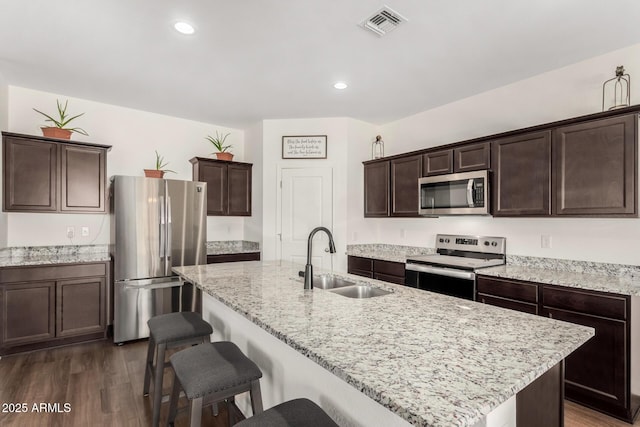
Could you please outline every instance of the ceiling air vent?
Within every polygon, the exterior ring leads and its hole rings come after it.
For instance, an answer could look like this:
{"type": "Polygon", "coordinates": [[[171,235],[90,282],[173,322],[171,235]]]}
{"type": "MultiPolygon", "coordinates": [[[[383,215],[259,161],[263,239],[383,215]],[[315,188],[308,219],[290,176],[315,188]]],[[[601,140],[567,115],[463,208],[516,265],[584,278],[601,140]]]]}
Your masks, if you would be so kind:
{"type": "Polygon", "coordinates": [[[383,36],[390,32],[407,20],[407,19],[387,6],[385,5],[361,23],[362,27],[373,32],[379,36],[383,36]]]}

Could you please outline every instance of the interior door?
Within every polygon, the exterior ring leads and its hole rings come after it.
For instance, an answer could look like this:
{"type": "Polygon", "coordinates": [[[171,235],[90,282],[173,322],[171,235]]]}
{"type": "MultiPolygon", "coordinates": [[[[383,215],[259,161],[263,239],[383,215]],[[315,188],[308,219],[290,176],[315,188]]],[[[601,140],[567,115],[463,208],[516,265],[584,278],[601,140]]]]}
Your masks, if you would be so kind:
{"type": "MultiPolygon", "coordinates": [[[[294,262],[302,265],[306,264],[308,235],[315,227],[323,226],[332,231],[332,168],[289,168],[281,170],[281,259],[294,262]]],[[[313,239],[312,265],[316,268],[332,269],[331,255],[328,251],[328,237],[324,232],[318,232],[313,239]]]]}

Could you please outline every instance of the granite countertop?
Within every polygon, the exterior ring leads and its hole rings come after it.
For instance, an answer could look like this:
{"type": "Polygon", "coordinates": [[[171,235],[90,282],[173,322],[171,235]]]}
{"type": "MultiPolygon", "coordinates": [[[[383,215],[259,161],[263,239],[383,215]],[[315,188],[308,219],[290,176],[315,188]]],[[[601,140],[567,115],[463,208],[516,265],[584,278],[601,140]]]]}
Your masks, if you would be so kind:
{"type": "Polygon", "coordinates": [[[594,335],[593,329],[568,323],[432,293],[348,274],[337,274],[359,283],[368,283],[394,292],[388,295],[362,300],[347,298],[321,289],[305,290],[297,273],[303,266],[282,261],[264,262],[255,261],[174,268],[176,272],[212,296],[404,419],[417,426],[471,426],[556,364],[594,335]]]}
{"type": "Polygon", "coordinates": [[[13,247],[0,250],[0,267],[12,267],[42,265],[65,264],[100,262],[111,261],[111,257],[108,251],[108,245],[66,245],[62,246],[13,247]]]}
{"type": "Polygon", "coordinates": [[[607,274],[603,272],[575,271],[552,269],[546,269],[539,266],[535,267],[523,265],[516,265],[508,264],[506,265],[477,270],[477,274],[487,276],[521,280],[538,283],[564,286],[568,287],[634,296],[640,296],[640,277],[636,277],[629,275],[625,275],[607,274]]]}
{"type": "Polygon", "coordinates": [[[362,257],[387,261],[405,263],[408,256],[417,255],[425,255],[435,253],[435,249],[431,248],[385,244],[360,244],[356,245],[347,245],[347,250],[346,255],[362,257]]]}
{"type": "MultiPolygon", "coordinates": [[[[481,275],[549,284],[634,296],[640,296],[640,266],[596,262],[515,255],[507,255],[506,265],[481,269],[477,273],[481,275]]],[[[407,257],[413,255],[432,254],[436,251],[431,248],[416,247],[387,244],[360,244],[347,246],[347,255],[398,262],[405,262],[407,257]]]]}
{"type": "Polygon", "coordinates": [[[228,254],[249,253],[260,252],[259,243],[255,242],[240,240],[236,240],[232,241],[207,241],[207,255],[219,255],[228,254]]]}

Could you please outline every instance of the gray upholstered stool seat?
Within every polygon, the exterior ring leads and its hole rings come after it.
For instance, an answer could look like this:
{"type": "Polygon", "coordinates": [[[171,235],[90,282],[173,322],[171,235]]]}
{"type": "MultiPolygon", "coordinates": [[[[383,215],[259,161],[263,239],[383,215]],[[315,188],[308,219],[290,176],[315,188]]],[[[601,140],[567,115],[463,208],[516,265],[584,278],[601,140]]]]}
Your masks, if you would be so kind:
{"type": "Polygon", "coordinates": [[[339,427],[320,407],[313,402],[305,398],[301,398],[285,402],[275,406],[259,414],[242,421],[233,427],[339,427]]]}
{"type": "Polygon", "coordinates": [[[211,325],[202,319],[201,314],[194,312],[177,312],[156,316],[148,320],[148,324],[150,332],[156,344],[179,341],[188,338],[209,335],[213,332],[211,325]]]}
{"type": "Polygon", "coordinates": [[[191,402],[190,410],[191,414],[191,426],[200,426],[202,407],[207,404],[215,403],[232,398],[238,394],[249,391],[254,415],[262,412],[262,405],[259,380],[262,376],[260,369],[233,343],[224,341],[205,344],[186,349],[172,355],[170,359],[175,373],[168,419],[170,425],[174,422],[176,415],[180,389],[184,390],[186,396],[191,402]]]}
{"type": "Polygon", "coordinates": [[[213,330],[210,324],[203,320],[200,314],[193,312],[176,312],[153,317],[147,322],[150,333],[145,371],[143,394],[148,396],[151,377],[154,376],[154,387],[152,412],[153,414],[152,427],[159,426],[160,408],[162,397],[162,385],[164,369],[169,364],[165,362],[165,353],[167,349],[182,346],[194,345],[209,342],[213,330]],[[154,363],[154,353],[155,355],[155,366],[154,363]]]}

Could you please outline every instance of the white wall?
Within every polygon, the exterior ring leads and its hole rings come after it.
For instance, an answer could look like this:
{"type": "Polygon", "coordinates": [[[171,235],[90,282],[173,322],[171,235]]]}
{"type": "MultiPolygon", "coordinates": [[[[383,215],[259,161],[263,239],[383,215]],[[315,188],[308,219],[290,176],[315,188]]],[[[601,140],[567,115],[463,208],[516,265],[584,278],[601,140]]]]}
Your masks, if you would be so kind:
{"type": "MultiPolygon", "coordinates": [[[[8,85],[3,75],[0,73],[0,130],[8,130],[8,85]]],[[[7,246],[7,236],[8,232],[7,219],[7,214],[3,212],[0,212],[0,248],[3,248],[7,246]]],[[[0,174],[0,188],[3,188],[3,174],[0,174]]],[[[2,161],[2,150],[0,150],[0,165],[2,161]]]]}
{"type": "MultiPolygon", "coordinates": [[[[614,76],[616,65],[623,65],[632,77],[640,75],[640,44],[629,47],[543,74],[437,108],[382,126],[380,131],[385,142],[387,155],[440,145],[601,111],[602,82],[614,76]]],[[[462,217],[406,219],[402,218],[376,219],[363,219],[362,209],[353,208],[360,215],[349,227],[348,243],[370,243],[379,242],[434,247],[436,233],[495,235],[507,237],[507,252],[513,254],[596,261],[640,265],[640,219],[565,219],[555,218],[537,219],[462,217]],[[552,248],[542,250],[540,240],[543,234],[552,236],[552,248]]],[[[350,197],[363,199],[361,159],[349,156],[350,197]]],[[[632,85],[631,104],[640,102],[640,87],[632,85]]]]}
{"type": "MultiPolygon", "coordinates": [[[[226,141],[233,145],[234,160],[244,161],[244,131],[137,110],[13,86],[9,86],[8,109],[9,113],[7,129],[12,132],[36,135],[41,135],[40,126],[44,124],[43,118],[31,108],[47,112],[55,113],[56,99],[69,100],[68,114],[86,113],[77,120],[77,125],[87,131],[91,136],[74,134],[71,139],[113,145],[107,156],[107,177],[118,174],[143,176],[143,168],[154,168],[156,149],[169,163],[167,168],[176,171],[165,176],[170,179],[192,180],[192,166],[188,160],[194,156],[209,157],[214,150],[204,138],[207,134],[214,134],[216,130],[232,133],[226,141]]],[[[105,243],[109,242],[109,221],[104,219],[107,215],[93,214],[29,214],[9,213],[8,218],[8,246],[105,243]],[[76,237],[71,243],[66,236],[66,226],[75,226],[76,237]],[[80,226],[87,226],[91,229],[89,237],[80,237],[80,226]]],[[[244,220],[240,217],[208,217],[208,224],[207,240],[231,240],[242,239],[244,234],[244,220]]]]}
{"type": "Polygon", "coordinates": [[[263,178],[263,159],[264,155],[263,144],[263,125],[261,121],[245,129],[245,161],[253,164],[252,171],[252,217],[245,217],[244,228],[244,236],[245,240],[258,242],[261,249],[263,246],[263,178]]]}
{"type": "Polygon", "coordinates": [[[333,233],[337,254],[334,258],[333,269],[339,271],[346,271],[346,256],[345,256],[347,237],[347,201],[350,196],[347,192],[347,162],[348,148],[352,143],[350,129],[354,126],[358,126],[356,121],[348,118],[320,118],[316,119],[267,120],[263,121],[263,142],[264,146],[263,161],[263,259],[276,259],[278,251],[277,228],[277,203],[278,173],[282,168],[301,167],[333,167],[333,233]],[[284,161],[281,157],[282,135],[317,135],[327,135],[327,159],[288,159],[284,161]]]}

